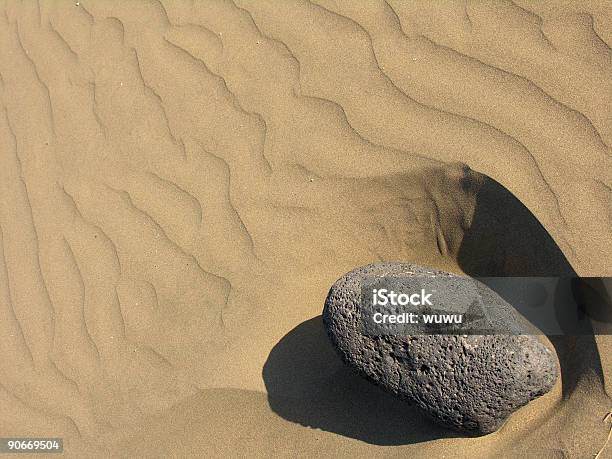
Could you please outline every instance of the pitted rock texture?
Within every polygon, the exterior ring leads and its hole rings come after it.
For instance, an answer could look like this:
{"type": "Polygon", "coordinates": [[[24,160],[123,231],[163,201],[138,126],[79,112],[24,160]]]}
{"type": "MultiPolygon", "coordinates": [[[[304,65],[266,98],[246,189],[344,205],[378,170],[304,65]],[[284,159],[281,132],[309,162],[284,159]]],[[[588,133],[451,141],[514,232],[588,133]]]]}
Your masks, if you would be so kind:
{"type": "Polygon", "coordinates": [[[398,396],[415,404],[433,419],[451,428],[470,435],[483,435],[496,431],[515,410],[549,391],[557,379],[557,364],[555,355],[534,336],[520,335],[472,335],[368,336],[361,333],[359,325],[361,281],[365,276],[429,275],[434,276],[451,274],[408,264],[384,263],[365,266],[346,274],[332,286],[324,306],[323,319],[328,335],[344,361],[369,380],[398,396]]]}

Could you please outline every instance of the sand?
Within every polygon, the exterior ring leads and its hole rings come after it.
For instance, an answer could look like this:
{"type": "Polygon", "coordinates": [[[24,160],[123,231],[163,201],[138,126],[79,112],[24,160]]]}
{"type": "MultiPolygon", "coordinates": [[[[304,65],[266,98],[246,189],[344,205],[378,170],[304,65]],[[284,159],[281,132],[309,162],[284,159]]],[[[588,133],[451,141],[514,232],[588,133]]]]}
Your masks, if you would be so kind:
{"type": "MultiPolygon", "coordinates": [[[[339,276],[359,265],[382,260],[406,261],[471,275],[612,275],[612,9],[607,1],[285,1],[266,0],[63,1],[5,0],[0,3],[0,232],[0,437],[38,436],[64,437],[67,457],[317,457],[592,457],[604,446],[610,427],[603,419],[612,408],[612,342],[607,336],[551,337],[561,364],[562,378],[552,392],[517,412],[499,432],[479,439],[464,439],[440,428],[348,371],[336,357],[322,330],[320,315],[328,289],[339,276]]],[[[600,456],[612,457],[612,444],[600,456]]]]}

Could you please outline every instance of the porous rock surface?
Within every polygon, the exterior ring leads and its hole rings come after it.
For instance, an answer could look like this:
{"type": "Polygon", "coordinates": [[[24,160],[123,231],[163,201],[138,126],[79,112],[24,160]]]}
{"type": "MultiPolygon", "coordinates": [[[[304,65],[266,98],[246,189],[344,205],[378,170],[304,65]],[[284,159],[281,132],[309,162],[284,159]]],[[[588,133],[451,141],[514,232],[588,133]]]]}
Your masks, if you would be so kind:
{"type": "Polygon", "coordinates": [[[557,379],[557,364],[555,355],[534,336],[522,335],[464,335],[366,336],[359,328],[361,281],[365,276],[453,275],[409,264],[383,263],[361,267],[344,275],[331,288],[324,307],[323,320],[329,337],[344,361],[369,380],[398,396],[415,404],[433,419],[449,427],[470,435],[482,435],[496,431],[515,410],[549,391],[557,379]]]}

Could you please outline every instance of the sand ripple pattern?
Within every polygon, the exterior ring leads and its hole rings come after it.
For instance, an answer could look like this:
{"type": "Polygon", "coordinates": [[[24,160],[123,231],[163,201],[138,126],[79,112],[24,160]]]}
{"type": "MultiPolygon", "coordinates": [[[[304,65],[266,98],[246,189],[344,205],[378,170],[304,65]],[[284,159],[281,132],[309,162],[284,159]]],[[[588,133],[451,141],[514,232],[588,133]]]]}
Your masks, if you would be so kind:
{"type": "Polygon", "coordinates": [[[201,391],[221,386],[262,391],[261,369],[270,348],[297,322],[319,314],[324,286],[357,264],[388,258],[452,265],[474,206],[474,194],[462,187],[463,163],[503,184],[537,216],[579,274],[611,275],[612,223],[612,17],[603,5],[578,3],[558,15],[553,6],[505,1],[452,1],[442,9],[436,2],[219,0],[203,1],[5,1],[0,2],[0,294],[0,433],[35,434],[52,430],[100,451],[126,435],[124,430],[201,391]]]}

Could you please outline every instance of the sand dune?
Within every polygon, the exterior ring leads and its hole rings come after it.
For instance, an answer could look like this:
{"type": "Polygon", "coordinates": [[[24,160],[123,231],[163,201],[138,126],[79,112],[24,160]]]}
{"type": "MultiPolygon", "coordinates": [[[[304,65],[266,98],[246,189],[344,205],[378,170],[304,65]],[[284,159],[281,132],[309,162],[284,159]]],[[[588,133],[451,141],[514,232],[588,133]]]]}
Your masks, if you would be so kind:
{"type": "Polygon", "coordinates": [[[518,412],[500,432],[480,439],[457,438],[354,376],[343,367],[323,335],[319,316],[328,288],[341,274],[359,265],[380,260],[401,260],[474,275],[612,275],[612,11],[606,1],[487,2],[311,1],[20,1],[0,2],[0,197],[0,290],[0,436],[64,436],[68,457],[115,455],[312,456],[504,457],[519,454],[535,457],[592,457],[606,442],[612,373],[608,336],[551,338],[561,362],[563,379],[554,391],[518,412]]]}

